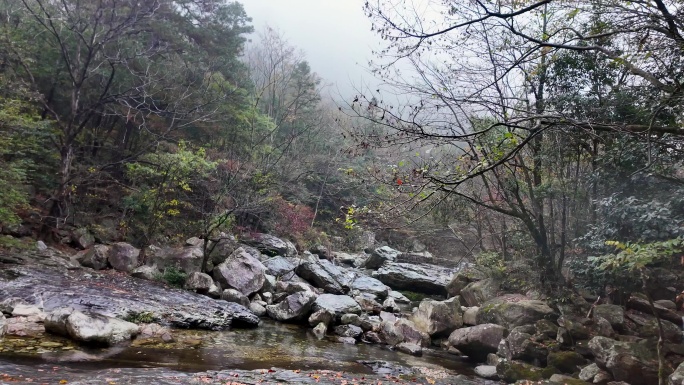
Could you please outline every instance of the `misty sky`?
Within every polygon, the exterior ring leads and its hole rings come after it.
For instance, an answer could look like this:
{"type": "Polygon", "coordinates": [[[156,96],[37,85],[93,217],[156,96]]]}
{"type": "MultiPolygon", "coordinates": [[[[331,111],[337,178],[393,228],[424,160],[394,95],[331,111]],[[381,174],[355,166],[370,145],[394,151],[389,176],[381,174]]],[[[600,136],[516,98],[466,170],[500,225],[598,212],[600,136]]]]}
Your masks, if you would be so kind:
{"type": "Polygon", "coordinates": [[[348,97],[354,93],[354,86],[358,87],[366,83],[376,83],[366,69],[368,60],[372,58],[372,51],[379,46],[381,40],[371,29],[371,22],[365,15],[362,8],[365,0],[241,0],[248,15],[253,18],[253,25],[257,31],[262,30],[266,24],[280,30],[292,45],[303,50],[313,70],[319,74],[326,82],[333,84],[329,91],[333,97],[348,97]]]}

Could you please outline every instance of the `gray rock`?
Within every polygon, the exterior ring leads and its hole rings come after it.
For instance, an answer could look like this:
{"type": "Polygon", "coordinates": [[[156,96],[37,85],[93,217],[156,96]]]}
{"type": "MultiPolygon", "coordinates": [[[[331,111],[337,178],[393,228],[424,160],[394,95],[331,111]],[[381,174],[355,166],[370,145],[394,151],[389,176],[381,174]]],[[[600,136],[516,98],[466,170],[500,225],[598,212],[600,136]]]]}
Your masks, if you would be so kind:
{"type": "Polygon", "coordinates": [[[221,299],[230,302],[239,304],[245,307],[249,307],[250,302],[247,296],[246,296],[239,291],[235,289],[224,289],[221,295],[221,299]]]}
{"type": "Polygon", "coordinates": [[[309,325],[313,326],[321,324],[328,325],[334,320],[334,315],[329,311],[325,309],[319,309],[311,314],[308,320],[309,325]]]}
{"type": "Polygon", "coordinates": [[[411,315],[410,320],[415,324],[417,328],[433,337],[447,336],[456,329],[463,326],[463,321],[460,303],[460,300],[457,296],[445,301],[423,300],[419,305],[417,310],[411,315]]]}
{"type": "Polygon", "coordinates": [[[383,302],[382,306],[382,310],[393,313],[397,313],[401,311],[401,310],[394,300],[393,298],[389,297],[383,302]]]}
{"type": "Polygon", "coordinates": [[[496,366],[488,365],[480,365],[475,367],[474,371],[476,375],[482,378],[488,379],[491,380],[498,380],[498,377],[499,378],[497,373],[496,366]]]}
{"type": "Polygon", "coordinates": [[[380,336],[377,332],[371,331],[366,331],[362,337],[362,341],[373,344],[381,344],[382,340],[380,336]]]}
{"type": "Polygon", "coordinates": [[[580,370],[579,377],[580,380],[585,381],[592,383],[595,383],[595,377],[603,373],[602,378],[609,374],[600,368],[598,366],[596,363],[593,363],[584,367],[580,370]]]}
{"type": "Polygon", "coordinates": [[[365,262],[364,267],[368,269],[377,269],[381,267],[385,262],[392,262],[396,261],[397,257],[399,256],[400,252],[391,248],[387,246],[383,246],[372,251],[372,252],[365,262]]]}
{"type": "Polygon", "coordinates": [[[658,383],[657,362],[657,356],[654,348],[643,342],[620,342],[604,337],[598,336],[593,338],[589,341],[588,346],[595,358],[595,360],[599,367],[605,368],[613,377],[617,381],[627,381],[633,385],[646,385],[658,383]]]}
{"type": "Polygon", "coordinates": [[[188,274],[201,271],[201,267],[203,258],[203,251],[201,247],[193,246],[187,246],[189,247],[172,248],[170,247],[157,249],[147,255],[145,263],[147,265],[155,265],[162,271],[169,268],[181,270],[188,274]]]}
{"type": "Polygon", "coordinates": [[[675,370],[668,378],[668,385],[684,385],[684,363],[681,363],[675,370]]]}
{"type": "Polygon", "coordinates": [[[355,296],[354,299],[359,305],[362,308],[363,312],[375,314],[379,314],[382,309],[382,305],[375,300],[374,297],[365,296],[359,295],[361,296],[355,296]]]}
{"type": "Polygon", "coordinates": [[[207,274],[198,272],[192,272],[188,277],[185,283],[185,288],[188,290],[192,290],[199,293],[204,294],[208,293],[214,284],[212,277],[207,274]]]}
{"type": "Polygon", "coordinates": [[[44,320],[45,315],[42,309],[37,306],[33,305],[22,304],[18,304],[13,307],[12,313],[12,317],[27,317],[36,316],[44,320]]]}
{"type": "Polygon", "coordinates": [[[334,328],[335,334],[342,337],[351,337],[357,339],[363,334],[363,330],[359,327],[354,325],[339,325],[334,328]]]}
{"type": "Polygon", "coordinates": [[[87,249],[91,247],[95,244],[95,239],[93,235],[85,228],[80,228],[76,230],[71,234],[71,239],[74,246],[80,249],[87,249]]]}
{"type": "Polygon", "coordinates": [[[433,265],[423,264],[397,263],[387,262],[378,270],[371,275],[387,285],[396,290],[408,290],[420,293],[446,295],[446,287],[455,269],[433,265]]]}
{"type": "Polygon", "coordinates": [[[277,280],[274,276],[267,274],[265,274],[265,278],[264,283],[261,290],[260,291],[262,294],[268,292],[272,294],[276,291],[277,280]]]}
{"type": "Polygon", "coordinates": [[[152,281],[156,280],[160,273],[160,272],[156,266],[144,265],[136,268],[131,272],[131,276],[137,278],[152,281]]]}
{"type": "Polygon", "coordinates": [[[185,246],[202,247],[204,243],[204,240],[197,237],[190,237],[192,238],[188,238],[185,242],[185,246]]]}
{"type": "Polygon", "coordinates": [[[135,324],[99,314],[90,312],[83,312],[76,310],[68,309],[70,310],[61,310],[51,313],[50,320],[45,326],[47,331],[59,334],[64,334],[65,330],[67,336],[79,342],[102,344],[110,346],[118,344],[129,340],[139,333],[139,327],[135,324]]]}
{"type": "Polygon", "coordinates": [[[258,233],[246,237],[243,241],[246,245],[252,246],[259,250],[260,252],[270,256],[281,255],[287,257],[293,257],[297,255],[296,247],[291,242],[283,240],[272,235],[258,233]]]}
{"type": "Polygon", "coordinates": [[[36,242],[36,248],[39,252],[43,252],[47,250],[48,248],[48,246],[41,240],[40,240],[36,242]]]}
{"type": "Polygon", "coordinates": [[[344,325],[350,324],[354,325],[359,326],[360,322],[360,316],[356,314],[344,314],[341,318],[340,322],[344,325]]]}
{"type": "Polygon", "coordinates": [[[426,333],[420,331],[416,327],[410,320],[404,319],[397,319],[393,321],[390,320],[384,321],[380,324],[379,331],[381,337],[386,343],[393,346],[403,342],[406,342],[418,344],[422,346],[429,346],[430,342],[430,336],[426,333]]]}
{"type": "Polygon", "coordinates": [[[508,360],[522,360],[533,363],[536,365],[545,365],[549,351],[548,347],[543,342],[541,343],[535,340],[532,335],[535,330],[526,330],[525,327],[515,327],[508,335],[505,339],[501,340],[497,351],[497,355],[508,360]]]}
{"type": "Polygon", "coordinates": [[[352,345],[356,344],[356,339],[352,337],[344,337],[338,336],[335,340],[335,341],[340,343],[352,345]]]}
{"type": "Polygon", "coordinates": [[[326,310],[332,314],[333,314],[336,320],[340,320],[343,315],[348,313],[361,314],[362,310],[358,303],[352,298],[346,295],[322,294],[315,301],[313,308],[314,311],[322,310],[326,310]]]}
{"type": "Polygon", "coordinates": [[[134,270],[139,264],[139,258],[140,250],[127,243],[121,242],[112,244],[108,251],[107,256],[108,263],[116,270],[126,272],[128,273],[134,270]]]}
{"type": "Polygon", "coordinates": [[[233,288],[248,296],[262,289],[265,279],[265,273],[266,269],[260,261],[248,253],[242,248],[237,248],[225,261],[214,268],[213,273],[214,279],[224,288],[233,288]]]}
{"type": "Polygon", "coordinates": [[[446,286],[447,296],[449,297],[453,297],[461,294],[461,290],[473,281],[467,274],[460,272],[456,273],[446,286]]]}
{"type": "Polygon", "coordinates": [[[389,297],[390,297],[395,300],[396,303],[401,304],[410,304],[411,300],[409,299],[404,295],[400,292],[392,290],[391,292],[390,290],[389,297]]]}
{"type": "Polygon", "coordinates": [[[292,294],[297,292],[306,291],[316,292],[315,288],[309,284],[305,282],[287,281],[279,281],[276,285],[276,293],[283,293],[292,294]]]}
{"type": "Polygon", "coordinates": [[[676,305],[674,301],[664,299],[662,300],[658,300],[654,301],[654,305],[655,304],[666,309],[672,310],[676,310],[676,305]]]}
{"type": "Polygon", "coordinates": [[[378,280],[374,278],[363,275],[359,275],[352,281],[350,286],[352,290],[357,290],[363,293],[371,294],[379,301],[381,301],[388,297],[391,290],[390,288],[378,280]]]}
{"type": "MultiPolygon", "coordinates": [[[[659,338],[659,328],[657,319],[652,315],[632,310],[624,314],[626,318],[633,323],[638,335],[643,338],[659,338]]],[[[682,342],[682,331],[679,326],[665,319],[661,319],[660,322],[663,328],[665,341],[676,343],[682,342]]]]}
{"type": "Polygon", "coordinates": [[[266,315],[267,311],[265,307],[260,304],[255,302],[251,302],[249,305],[249,308],[251,312],[260,317],[262,317],[266,315]]]}
{"type": "Polygon", "coordinates": [[[553,310],[545,302],[537,300],[530,300],[518,295],[504,295],[485,302],[480,308],[477,315],[477,320],[478,324],[493,323],[511,329],[517,326],[532,324],[541,319],[554,319],[558,317],[553,310]]]}
{"type": "Polygon", "coordinates": [[[460,292],[460,294],[464,299],[468,306],[479,306],[483,303],[491,299],[496,297],[499,290],[499,283],[495,280],[490,278],[479,281],[473,282],[464,287],[460,292]]]}
{"type": "Polygon", "coordinates": [[[345,272],[327,260],[318,260],[314,262],[305,262],[299,265],[296,269],[297,274],[315,286],[324,290],[329,293],[336,294],[344,294],[348,292],[350,283],[349,278],[345,272]]]}
{"type": "Polygon", "coordinates": [[[52,333],[65,336],[68,336],[68,332],[66,327],[67,319],[74,311],[74,309],[69,307],[70,308],[59,308],[47,313],[44,322],[44,326],[46,331],[52,333]]]}
{"type": "Polygon", "coordinates": [[[482,361],[486,360],[488,354],[497,352],[500,341],[504,338],[507,331],[503,326],[492,324],[481,324],[479,325],[455,330],[449,337],[449,344],[462,352],[476,361],[482,361]]]}
{"type": "Polygon", "coordinates": [[[579,353],[572,351],[561,351],[553,352],[554,351],[548,353],[547,361],[547,365],[556,369],[562,373],[569,374],[576,373],[578,369],[587,364],[587,360],[579,353]]]}
{"type": "Polygon", "coordinates": [[[625,331],[625,315],[624,308],[618,305],[608,304],[599,304],[594,309],[594,317],[600,317],[605,318],[611,325],[615,330],[621,331],[625,331]]]}
{"type": "Polygon", "coordinates": [[[320,340],[324,338],[327,332],[327,325],[324,323],[320,323],[314,327],[313,330],[314,335],[320,340]]]}
{"type": "Polygon", "coordinates": [[[102,245],[95,245],[84,253],[78,255],[76,259],[83,266],[92,268],[95,270],[100,270],[105,269],[108,265],[108,257],[110,250],[110,246],[102,245]]]}
{"type": "Polygon", "coordinates": [[[394,347],[400,352],[414,356],[422,356],[423,350],[423,348],[419,345],[415,343],[403,342],[398,344],[394,347]]]}
{"type": "Polygon", "coordinates": [[[5,317],[3,313],[0,313],[0,338],[4,336],[8,329],[7,319],[5,317]]]}
{"type": "Polygon", "coordinates": [[[318,296],[310,291],[301,291],[287,296],[284,300],[274,305],[270,305],[266,306],[268,316],[278,321],[295,321],[304,319],[311,309],[318,296]]]}
{"type": "Polygon", "coordinates": [[[463,324],[471,326],[473,326],[477,325],[477,314],[479,310],[479,307],[475,306],[476,307],[467,307],[463,313],[463,324]]]}
{"type": "Polygon", "coordinates": [[[361,267],[365,262],[368,257],[368,254],[351,254],[339,252],[335,252],[335,259],[338,263],[354,267],[361,267]]]}
{"type": "Polygon", "coordinates": [[[299,262],[295,259],[291,258],[287,258],[280,256],[276,256],[262,260],[263,264],[266,268],[266,273],[275,277],[278,279],[288,280],[293,278],[296,274],[295,275],[295,270],[299,262]]]}

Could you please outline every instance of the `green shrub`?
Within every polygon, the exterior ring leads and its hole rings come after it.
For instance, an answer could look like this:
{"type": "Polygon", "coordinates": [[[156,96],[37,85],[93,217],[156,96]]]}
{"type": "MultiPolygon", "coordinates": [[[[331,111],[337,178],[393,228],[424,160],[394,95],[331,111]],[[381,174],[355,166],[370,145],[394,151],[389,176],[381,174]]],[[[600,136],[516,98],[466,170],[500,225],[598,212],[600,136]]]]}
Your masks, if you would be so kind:
{"type": "Polygon", "coordinates": [[[187,279],[188,274],[181,269],[174,267],[167,267],[160,276],[160,280],[165,282],[171,286],[181,288],[185,283],[187,279]]]}

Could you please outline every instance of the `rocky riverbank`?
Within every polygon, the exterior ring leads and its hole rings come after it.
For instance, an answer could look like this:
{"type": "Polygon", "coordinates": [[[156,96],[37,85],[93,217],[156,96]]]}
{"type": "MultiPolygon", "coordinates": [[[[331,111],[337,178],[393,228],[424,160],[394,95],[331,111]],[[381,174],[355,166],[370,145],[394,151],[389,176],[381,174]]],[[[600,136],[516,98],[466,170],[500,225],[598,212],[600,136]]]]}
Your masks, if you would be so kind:
{"type": "MultiPolygon", "coordinates": [[[[0,311],[10,318],[0,317],[0,333],[17,336],[50,333],[62,335],[83,343],[117,346],[135,338],[134,344],[144,340],[169,342],[175,339],[172,328],[222,330],[238,327],[257,327],[264,316],[282,322],[310,325],[314,336],[344,344],[380,344],[409,355],[420,356],[427,349],[443,349],[456,356],[467,356],[471,361],[481,363],[474,372],[485,379],[509,382],[547,379],[561,383],[607,383],[618,380],[633,385],[657,383],[657,363],[655,340],[658,324],[646,300],[636,296],[630,299],[627,308],[608,304],[593,305],[579,295],[552,303],[518,294],[501,294],[497,281],[471,272],[425,263],[402,263],[401,253],[385,246],[363,254],[336,253],[321,247],[299,253],[291,243],[268,235],[258,234],[241,242],[227,236],[214,247],[209,259],[209,274],[199,272],[202,260],[201,240],[191,239],[184,248],[149,248],[145,265],[140,266],[140,251],[127,244],[95,245],[73,255],[42,247],[36,252],[0,257],[0,311]],[[182,291],[155,281],[169,268],[187,274],[182,291]],[[431,296],[413,307],[399,289],[431,296]]],[[[655,308],[668,338],[664,345],[665,365],[672,384],[682,384],[684,354],[681,330],[676,322],[681,319],[670,301],[660,300],[655,308]]]]}

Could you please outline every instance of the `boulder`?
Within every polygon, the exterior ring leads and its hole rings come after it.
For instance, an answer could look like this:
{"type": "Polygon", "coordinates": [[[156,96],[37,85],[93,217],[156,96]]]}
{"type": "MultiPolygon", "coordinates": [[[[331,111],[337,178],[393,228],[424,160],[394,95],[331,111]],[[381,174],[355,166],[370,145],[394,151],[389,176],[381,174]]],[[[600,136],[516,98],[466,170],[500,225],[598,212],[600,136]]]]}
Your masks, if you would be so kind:
{"type": "Polygon", "coordinates": [[[160,274],[159,269],[155,265],[149,266],[151,265],[144,265],[136,268],[131,272],[131,276],[137,278],[152,281],[157,280],[160,274]]]}
{"type": "Polygon", "coordinates": [[[397,319],[393,321],[390,320],[382,322],[379,327],[379,333],[383,340],[389,345],[394,346],[404,342],[415,343],[427,347],[430,343],[430,338],[428,334],[420,331],[416,327],[410,320],[404,319],[397,319]]]}
{"type": "Polygon", "coordinates": [[[460,292],[460,294],[466,302],[468,306],[479,306],[483,303],[491,299],[496,297],[500,287],[499,283],[495,280],[490,278],[479,281],[473,282],[464,287],[460,292]]]}
{"type": "Polygon", "coordinates": [[[372,273],[372,276],[387,285],[396,290],[408,290],[428,294],[446,295],[446,289],[445,288],[455,269],[440,266],[425,264],[397,263],[387,262],[378,270],[372,273]]]}
{"type": "Polygon", "coordinates": [[[423,348],[419,344],[407,342],[403,342],[398,344],[394,347],[400,352],[414,356],[422,356],[423,348]]]}
{"type": "Polygon", "coordinates": [[[325,309],[321,309],[313,312],[308,319],[309,325],[313,326],[321,324],[328,325],[334,320],[334,314],[325,309]]]}
{"type": "Polygon", "coordinates": [[[684,385],[684,363],[681,363],[675,370],[668,378],[668,385],[684,385]]]}
{"type": "Polygon", "coordinates": [[[125,242],[120,242],[112,244],[108,251],[107,256],[108,263],[116,270],[127,272],[127,273],[133,271],[139,264],[139,258],[140,250],[125,242]]]}
{"type": "Polygon", "coordinates": [[[361,254],[351,254],[339,252],[335,252],[335,259],[338,263],[353,267],[361,267],[365,262],[369,255],[363,253],[361,254]]]}
{"type": "Polygon", "coordinates": [[[346,294],[349,290],[349,278],[345,272],[327,260],[318,260],[314,262],[305,262],[300,264],[296,269],[297,274],[315,286],[324,290],[329,293],[336,294],[346,294]]]}
{"type": "Polygon", "coordinates": [[[492,380],[498,380],[498,377],[499,378],[497,373],[496,366],[492,365],[480,365],[476,367],[475,367],[474,371],[476,375],[482,378],[492,380]]]}
{"type": "Polygon", "coordinates": [[[248,253],[242,248],[237,248],[225,261],[214,268],[213,273],[214,279],[224,288],[233,288],[248,296],[260,290],[264,284],[266,267],[257,259],[248,253]]]}
{"type": "Polygon", "coordinates": [[[51,320],[45,323],[46,331],[67,336],[79,342],[98,344],[109,346],[115,345],[130,340],[139,333],[139,327],[135,324],[114,318],[91,312],[83,312],[71,309],[57,309],[47,317],[51,320]]]}
{"type": "Polygon", "coordinates": [[[468,356],[477,361],[482,361],[486,360],[488,354],[497,352],[500,341],[505,337],[507,330],[503,326],[492,324],[481,324],[476,326],[458,329],[451,333],[448,339],[450,346],[454,347],[468,356]]]}
{"type": "Polygon", "coordinates": [[[304,282],[288,281],[278,281],[275,288],[276,293],[281,293],[292,294],[296,292],[307,291],[316,292],[315,288],[309,284],[304,282]]]}
{"type": "Polygon", "coordinates": [[[358,326],[360,326],[360,316],[356,314],[344,314],[341,318],[340,320],[341,324],[345,325],[350,324],[358,326]]]}
{"type": "Polygon", "coordinates": [[[314,327],[313,330],[314,335],[320,340],[324,338],[327,332],[327,325],[323,323],[320,323],[314,327]]]}
{"type": "Polygon", "coordinates": [[[295,270],[299,262],[295,259],[291,258],[287,258],[280,256],[275,256],[263,260],[263,264],[266,268],[266,273],[270,275],[274,276],[278,279],[287,280],[293,279],[295,275],[295,270]]]}
{"type": "MultiPolygon", "coordinates": [[[[648,314],[652,314],[653,312],[649,303],[647,299],[636,296],[631,296],[626,304],[627,308],[639,311],[648,314]]],[[[656,313],[660,318],[665,319],[678,325],[682,325],[682,317],[678,313],[660,305],[655,304],[654,308],[656,313]]]]}
{"type": "Polygon", "coordinates": [[[549,352],[547,359],[547,365],[554,368],[558,369],[559,372],[569,374],[576,373],[582,366],[586,365],[587,361],[581,354],[573,351],[559,351],[555,352],[549,352]]]}
{"type": "Polygon", "coordinates": [[[625,313],[624,308],[618,305],[608,304],[599,304],[594,309],[594,317],[600,317],[605,318],[611,325],[615,330],[621,331],[625,331],[625,313]]]}
{"type": "Polygon", "coordinates": [[[254,234],[251,234],[242,240],[247,245],[252,246],[259,250],[262,253],[271,256],[281,255],[287,257],[293,257],[297,255],[297,249],[290,241],[286,241],[269,234],[258,233],[254,234]]]}
{"type": "Polygon", "coordinates": [[[610,378],[610,376],[607,372],[600,368],[598,366],[596,363],[589,364],[591,365],[586,366],[581,369],[578,377],[581,380],[592,383],[601,383],[595,381],[596,377],[598,376],[602,378],[610,378]]]}
{"type": "Polygon", "coordinates": [[[460,295],[462,289],[464,288],[473,281],[467,274],[460,272],[455,274],[446,287],[447,295],[448,297],[452,297],[460,295]]]}
{"type": "Polygon", "coordinates": [[[385,262],[395,262],[400,253],[400,252],[391,248],[387,246],[384,246],[373,250],[370,255],[366,260],[363,266],[368,269],[377,269],[381,267],[385,262]]]}
{"type": "Polygon", "coordinates": [[[71,238],[72,244],[77,248],[82,249],[87,249],[93,246],[95,242],[94,236],[85,228],[80,228],[76,230],[71,234],[71,238]]]}
{"type": "Polygon", "coordinates": [[[288,295],[283,301],[273,305],[266,306],[267,313],[269,317],[278,321],[297,321],[305,318],[309,313],[317,298],[316,294],[310,291],[303,291],[288,295]]]}
{"type": "Polygon", "coordinates": [[[410,304],[411,302],[412,301],[400,292],[392,290],[389,293],[388,297],[391,297],[396,303],[401,304],[410,304]]]}
{"type": "Polygon", "coordinates": [[[266,309],[262,304],[254,302],[250,302],[249,307],[250,311],[256,315],[256,316],[261,317],[265,316],[267,314],[267,310],[266,309]]]}
{"type": "Polygon", "coordinates": [[[621,342],[605,337],[598,336],[593,338],[589,341],[588,346],[595,358],[596,362],[600,368],[605,368],[613,377],[617,381],[625,381],[633,385],[646,385],[658,383],[658,369],[657,356],[654,348],[643,342],[621,342]]]}
{"type": "Polygon", "coordinates": [[[460,303],[460,300],[457,296],[445,301],[436,301],[427,299],[422,301],[415,312],[411,315],[410,319],[416,326],[419,330],[428,334],[432,337],[448,336],[455,330],[463,325],[463,320],[460,303]]]}
{"type": "Polygon", "coordinates": [[[513,383],[519,381],[524,381],[530,383],[534,383],[531,381],[541,381],[545,377],[550,377],[551,373],[547,370],[522,362],[518,361],[500,360],[496,366],[498,375],[500,379],[508,383],[513,383]]]}
{"type": "Polygon", "coordinates": [[[27,317],[36,316],[39,318],[44,319],[45,315],[41,309],[37,306],[33,305],[22,304],[18,304],[13,307],[12,313],[12,317],[27,317]]]}
{"type": "Polygon", "coordinates": [[[186,273],[200,272],[203,258],[203,252],[202,247],[193,246],[174,248],[171,247],[158,249],[146,256],[145,265],[154,265],[162,271],[168,268],[173,268],[184,271],[186,273]]]}
{"type": "Polygon", "coordinates": [[[364,331],[359,327],[354,325],[346,324],[348,325],[339,325],[334,328],[335,334],[342,337],[351,337],[356,339],[360,338],[364,331]]]}
{"type": "Polygon", "coordinates": [[[351,281],[350,288],[353,290],[358,290],[359,292],[369,294],[375,297],[375,300],[382,301],[389,296],[391,289],[380,281],[374,278],[367,276],[363,275],[359,275],[351,281]]]}
{"type": "Polygon", "coordinates": [[[362,310],[358,303],[352,298],[346,295],[322,294],[316,298],[312,308],[316,312],[320,310],[325,310],[334,315],[335,320],[339,321],[343,315],[348,313],[357,314],[361,314],[362,310]]]}
{"type": "Polygon", "coordinates": [[[81,253],[75,258],[82,266],[89,267],[95,270],[100,270],[105,269],[108,265],[108,257],[111,247],[106,245],[95,245],[90,249],[83,253],[81,253]]]}
{"type": "Polygon", "coordinates": [[[247,296],[246,296],[241,292],[235,289],[228,288],[230,289],[224,289],[221,295],[221,299],[230,302],[239,304],[245,307],[249,307],[250,302],[247,296]]]}
{"type": "Polygon", "coordinates": [[[163,342],[172,342],[175,340],[170,329],[161,325],[153,323],[148,324],[140,325],[140,332],[137,339],[157,339],[163,342]]]}
{"type": "Polygon", "coordinates": [[[519,295],[505,295],[493,299],[483,303],[478,312],[477,317],[477,324],[491,323],[498,324],[510,329],[522,325],[533,324],[541,319],[554,319],[558,317],[551,308],[545,302],[537,300],[531,300],[519,295]]]}
{"type": "Polygon", "coordinates": [[[0,311],[0,338],[4,336],[8,329],[8,325],[7,320],[4,315],[0,311]]]}
{"type": "Polygon", "coordinates": [[[185,283],[185,289],[194,291],[198,293],[204,294],[208,293],[214,284],[212,277],[207,274],[198,272],[192,272],[188,277],[185,283]]]}
{"type": "MultiPolygon", "coordinates": [[[[209,255],[209,259],[208,261],[211,266],[215,266],[220,264],[226,260],[233,252],[241,246],[232,235],[223,234],[217,241],[210,243],[208,249],[209,255]]],[[[251,254],[259,259],[259,256],[253,255],[255,253],[249,253],[251,254]]],[[[255,248],[254,251],[259,252],[255,248]]],[[[248,247],[242,246],[246,249],[248,247]]]]}
{"type": "Polygon", "coordinates": [[[382,310],[393,313],[397,313],[401,311],[401,310],[394,300],[393,298],[386,298],[382,305],[382,310]]]}
{"type": "MultiPolygon", "coordinates": [[[[659,331],[658,320],[652,315],[631,310],[625,313],[625,318],[632,322],[633,322],[635,330],[638,336],[645,338],[659,338],[659,331]]],[[[682,331],[680,327],[669,321],[661,318],[660,322],[663,328],[665,340],[674,343],[682,343],[682,331]]]]}
{"type": "Polygon", "coordinates": [[[533,330],[529,330],[528,328],[523,326],[514,328],[505,339],[501,340],[498,347],[497,355],[508,360],[521,360],[532,363],[539,366],[546,364],[547,357],[549,353],[549,349],[546,344],[538,342],[532,335],[533,330]]]}
{"type": "Polygon", "coordinates": [[[479,307],[475,306],[476,307],[466,307],[463,313],[463,322],[464,324],[469,326],[473,326],[477,325],[477,314],[479,310],[479,307]]]}

